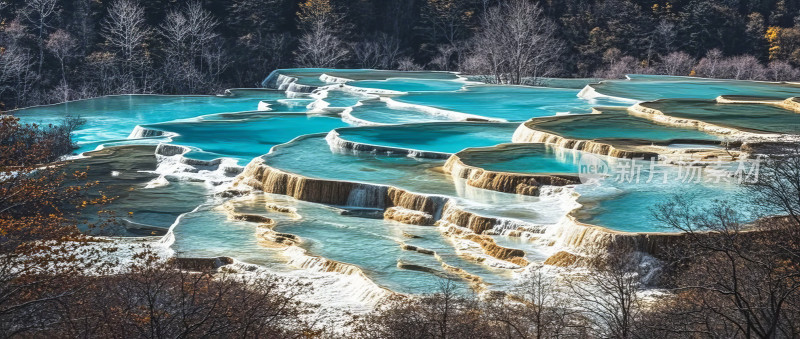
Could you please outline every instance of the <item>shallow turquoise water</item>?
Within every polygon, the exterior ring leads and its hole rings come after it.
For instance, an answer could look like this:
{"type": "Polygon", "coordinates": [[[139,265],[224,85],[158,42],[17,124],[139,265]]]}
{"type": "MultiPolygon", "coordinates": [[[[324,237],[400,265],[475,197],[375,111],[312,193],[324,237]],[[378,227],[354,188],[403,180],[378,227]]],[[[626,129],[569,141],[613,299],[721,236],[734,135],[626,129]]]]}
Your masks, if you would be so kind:
{"type": "Polygon", "coordinates": [[[261,100],[273,100],[285,97],[283,93],[275,91],[255,90],[244,91],[242,96],[178,96],[132,95],[109,96],[71,102],[61,104],[23,109],[12,112],[24,122],[33,123],[58,124],[67,116],[78,116],[86,121],[74,134],[74,139],[81,148],[78,152],[92,150],[100,143],[127,138],[135,126],[195,117],[202,115],[225,112],[254,111],[261,100]]]}
{"type": "Polygon", "coordinates": [[[266,164],[285,171],[315,178],[363,182],[387,185],[392,185],[421,193],[455,195],[455,189],[451,180],[440,172],[435,172],[434,168],[443,165],[443,160],[418,159],[402,156],[395,157],[375,155],[368,153],[360,153],[355,155],[332,152],[323,134],[299,139],[291,143],[279,146],[271,153],[263,156],[266,164]]]}
{"type": "Polygon", "coordinates": [[[438,122],[439,123],[414,124],[391,126],[375,126],[346,128],[338,129],[341,138],[348,141],[383,146],[434,152],[455,153],[465,148],[488,146],[509,142],[514,131],[518,125],[513,123],[482,123],[454,122],[450,123],[438,122]]]}
{"type": "Polygon", "coordinates": [[[392,124],[424,122],[443,121],[451,120],[447,116],[428,114],[419,110],[413,109],[406,109],[390,108],[382,101],[371,100],[363,103],[363,105],[353,107],[350,114],[355,118],[378,124],[392,124]]]}
{"type": "Polygon", "coordinates": [[[438,169],[444,164],[444,160],[438,160],[400,156],[390,156],[367,153],[354,154],[331,151],[322,134],[297,139],[289,143],[276,147],[270,154],[263,156],[265,163],[275,168],[309,177],[332,180],[340,180],[394,186],[418,193],[449,196],[456,198],[464,209],[484,215],[517,219],[541,223],[550,221],[555,222],[546,211],[537,210],[539,199],[535,197],[489,191],[468,186],[461,180],[454,181],[451,177],[438,169]]]}
{"type": "MultiPolygon", "coordinates": [[[[609,159],[608,164],[613,167],[611,176],[602,182],[601,186],[593,185],[578,186],[578,190],[582,195],[579,201],[585,205],[580,211],[578,219],[583,222],[602,226],[617,230],[633,232],[675,232],[676,230],[667,228],[654,218],[653,210],[658,204],[665,203],[673,196],[694,197],[698,207],[708,206],[716,199],[735,199],[746,192],[733,178],[717,178],[713,173],[700,169],[689,170],[675,166],[664,167],[658,166],[652,170],[650,161],[636,161],[632,163],[626,160],[609,159]],[[632,165],[639,169],[633,172],[629,170],[632,165]],[[623,172],[636,175],[621,176],[623,172]]],[[[735,172],[737,163],[721,166],[735,172]]]]}
{"type": "Polygon", "coordinates": [[[362,94],[354,93],[343,91],[332,90],[327,92],[327,96],[323,100],[329,104],[329,107],[350,107],[356,105],[358,102],[367,98],[366,96],[362,94]]]}
{"type": "Polygon", "coordinates": [[[585,139],[589,140],[598,139],[639,139],[660,142],[678,139],[704,140],[711,141],[720,140],[720,137],[694,129],[674,127],[656,123],[650,120],[629,115],[624,111],[605,111],[601,114],[582,115],[560,120],[555,120],[539,124],[534,127],[572,139],[585,139]]]}
{"type": "Polygon", "coordinates": [[[350,82],[347,84],[355,87],[381,89],[404,92],[417,92],[440,91],[455,91],[461,89],[465,84],[463,81],[453,80],[419,79],[409,78],[394,78],[387,80],[366,80],[350,82]]]}
{"type": "Polygon", "coordinates": [[[631,75],[631,80],[609,80],[596,84],[591,85],[599,94],[642,101],[649,101],[666,98],[680,98],[713,99],[721,95],[741,95],[765,97],[784,99],[794,96],[800,96],[800,86],[795,85],[748,81],[706,79],[685,77],[655,76],[641,75],[631,75]]]}
{"type": "Polygon", "coordinates": [[[581,152],[570,150],[557,150],[552,146],[541,144],[509,144],[493,147],[468,149],[458,154],[464,164],[491,171],[524,173],[529,174],[547,173],[576,174],[580,171],[578,161],[581,152]]]}
{"type": "Polygon", "coordinates": [[[774,106],[753,104],[718,104],[714,101],[692,100],[665,100],[657,102],[644,104],[648,107],[656,108],[667,115],[683,118],[697,119],[714,124],[748,130],[796,134],[800,133],[800,114],[774,106]]]}
{"type": "Polygon", "coordinates": [[[238,159],[240,164],[244,165],[253,158],[268,152],[271,147],[288,141],[299,135],[323,132],[347,125],[338,118],[323,116],[285,115],[263,114],[256,117],[235,121],[216,121],[212,120],[172,122],[149,125],[145,127],[179,134],[171,141],[176,144],[197,148],[203,151],[188,153],[188,157],[204,160],[208,160],[221,157],[229,157],[238,159]]]}
{"type": "MultiPolygon", "coordinates": [[[[25,121],[59,122],[67,113],[80,115],[88,120],[75,134],[84,151],[102,144],[153,144],[167,141],[165,137],[133,140],[125,139],[137,125],[178,134],[170,142],[195,149],[187,156],[202,159],[229,157],[243,165],[259,155],[272,167],[310,177],[397,186],[414,192],[448,196],[460,207],[483,215],[517,219],[544,226],[556,224],[573,206],[567,197],[530,197],[475,188],[441,171],[444,161],[381,154],[342,152],[329,146],[324,135],[336,128],[343,140],[382,146],[453,154],[468,148],[485,147],[462,154],[464,163],[495,171],[530,173],[576,173],[588,154],[536,144],[493,146],[510,142],[517,123],[441,122],[449,117],[426,114],[423,110],[389,108],[384,102],[368,100],[352,108],[352,117],[388,126],[348,127],[334,109],[319,110],[323,107],[351,107],[370,96],[332,89],[320,100],[321,93],[290,99],[284,92],[255,89],[234,89],[231,96],[115,96],[15,111],[25,121]],[[269,104],[270,111],[256,111],[261,101],[269,104]]],[[[269,196],[270,201],[297,208],[300,219],[265,211],[262,199],[245,206],[253,213],[262,213],[278,220],[277,231],[298,234],[309,253],[360,266],[378,284],[400,292],[421,293],[434,291],[440,281],[435,275],[396,268],[399,260],[441,271],[441,264],[434,257],[400,249],[402,242],[438,251],[446,263],[465,269],[501,289],[509,284],[511,272],[490,268],[457,255],[456,248],[433,227],[405,225],[396,222],[343,215],[343,208],[302,202],[287,197],[269,196]],[[402,232],[423,236],[409,239],[402,232]]],[[[587,80],[548,80],[551,86],[566,86],[574,89],[466,84],[453,73],[312,69],[290,69],[276,72],[298,77],[301,83],[316,86],[325,84],[319,79],[321,73],[354,80],[352,86],[411,92],[389,98],[398,102],[519,122],[560,113],[587,113],[597,102],[621,103],[613,100],[585,100],[577,97],[577,86],[587,80]]],[[[611,177],[601,183],[575,186],[585,206],[578,217],[582,221],[625,231],[662,231],[648,209],[673,194],[696,195],[705,201],[736,196],[741,191],[736,185],[679,181],[640,183],[616,182],[611,177]]],[[[256,224],[229,219],[217,200],[194,213],[187,214],[176,228],[174,249],[182,256],[228,256],[280,270],[288,270],[282,252],[258,242],[256,224]]],[[[110,206],[137,223],[166,227],[179,215],[214,197],[210,184],[194,182],[199,178],[176,173],[167,186],[136,190],[110,206]]],[[[633,81],[611,81],[599,86],[600,93],[619,91],[638,99],[663,95],[713,97],[722,94],[765,95],[782,98],[800,93],[796,87],[746,82],[669,78],[636,77],[633,81]]],[[[712,136],[694,130],[666,127],[619,112],[571,117],[567,121],[542,125],[557,133],[581,139],[632,138],[659,141],[674,139],[717,140],[712,136]]],[[[669,108],[680,114],[748,128],[798,132],[800,114],[785,114],[765,106],[717,105],[706,102],[673,102],[669,108]]],[[[498,243],[527,250],[530,258],[543,259],[531,243],[497,236],[498,243]]],[[[642,163],[641,177],[649,175],[649,163],[642,163]]],[[[602,158],[614,165],[622,160],[602,158]]],[[[674,175],[676,167],[666,169],[674,175]]]]}
{"type": "Polygon", "coordinates": [[[478,115],[486,117],[504,119],[510,121],[523,121],[534,117],[551,116],[561,113],[587,113],[591,111],[591,106],[588,101],[577,98],[579,90],[537,87],[486,85],[468,86],[464,91],[455,92],[414,93],[394,98],[397,102],[435,107],[440,109],[478,115]]]}
{"type": "MultiPolygon", "coordinates": [[[[264,201],[294,207],[303,219],[295,219],[281,213],[266,213],[271,218],[277,221],[276,231],[299,235],[302,240],[301,246],[313,255],[360,266],[367,276],[380,285],[404,293],[434,293],[439,285],[439,277],[428,273],[397,268],[397,261],[407,262],[442,271],[441,264],[433,256],[411,251],[402,250],[401,243],[408,243],[436,251],[446,263],[460,267],[484,278],[487,282],[501,284],[505,279],[503,270],[489,268],[464,259],[457,255],[448,241],[435,227],[408,225],[380,219],[359,218],[340,214],[344,210],[274,195],[265,195],[259,199],[237,203],[238,211],[246,213],[265,213],[263,206],[264,201]],[[402,234],[412,234],[421,238],[411,239],[402,234]]],[[[249,263],[258,264],[281,270],[287,270],[282,265],[288,259],[281,254],[281,250],[267,247],[259,243],[257,236],[257,224],[230,220],[220,209],[209,209],[187,215],[175,230],[176,241],[173,247],[180,255],[232,256],[249,263]],[[219,225],[210,229],[207,224],[219,225]]],[[[456,279],[456,284],[461,288],[467,288],[466,282],[456,279]]]]}
{"type": "Polygon", "coordinates": [[[592,78],[540,78],[537,84],[538,86],[560,88],[567,88],[581,90],[587,85],[599,82],[604,79],[592,78]]]}

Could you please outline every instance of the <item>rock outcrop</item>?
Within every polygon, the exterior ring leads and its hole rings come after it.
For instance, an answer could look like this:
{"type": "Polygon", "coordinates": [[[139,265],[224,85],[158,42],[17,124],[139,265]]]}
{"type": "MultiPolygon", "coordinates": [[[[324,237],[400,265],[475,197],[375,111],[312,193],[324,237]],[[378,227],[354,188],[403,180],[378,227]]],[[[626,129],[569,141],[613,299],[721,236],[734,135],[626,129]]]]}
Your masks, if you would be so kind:
{"type": "Polygon", "coordinates": [[[527,266],[529,263],[525,257],[525,252],[519,249],[513,249],[504,247],[497,245],[493,238],[491,236],[471,234],[472,235],[466,235],[464,238],[479,244],[485,253],[495,258],[513,263],[523,267],[527,266]]]}
{"type": "Polygon", "coordinates": [[[795,112],[800,113],[800,98],[798,97],[790,97],[792,98],[788,98],[782,102],[781,107],[795,112]]]}
{"type": "Polygon", "coordinates": [[[582,258],[566,251],[559,251],[554,254],[548,257],[543,263],[545,265],[549,265],[561,267],[570,267],[576,265],[582,258]]]}
{"type": "Polygon", "coordinates": [[[406,224],[428,226],[432,226],[435,222],[435,221],[432,215],[421,211],[413,210],[395,206],[386,209],[383,215],[384,219],[397,221],[406,224]]]}

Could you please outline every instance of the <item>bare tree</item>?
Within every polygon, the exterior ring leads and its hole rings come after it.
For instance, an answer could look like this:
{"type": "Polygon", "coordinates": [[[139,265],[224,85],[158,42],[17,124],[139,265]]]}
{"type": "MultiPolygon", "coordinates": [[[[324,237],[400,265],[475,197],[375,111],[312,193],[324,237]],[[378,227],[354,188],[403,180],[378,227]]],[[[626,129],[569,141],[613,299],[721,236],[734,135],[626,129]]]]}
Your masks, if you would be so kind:
{"type": "Polygon", "coordinates": [[[350,54],[350,50],[346,44],[340,37],[347,29],[344,19],[346,14],[335,10],[330,0],[306,0],[300,4],[300,10],[297,14],[303,33],[299,40],[299,45],[295,53],[295,62],[301,67],[335,67],[346,61],[350,54]]]}
{"type": "Polygon", "coordinates": [[[714,78],[718,76],[719,70],[719,65],[723,57],[722,52],[718,49],[712,49],[707,52],[704,58],[703,57],[695,68],[699,76],[714,78]]]}
{"type": "Polygon", "coordinates": [[[123,91],[136,92],[139,88],[136,82],[136,67],[146,63],[143,53],[143,45],[150,32],[145,21],[144,10],[136,0],[115,0],[109,8],[105,19],[102,24],[102,34],[109,46],[113,48],[122,58],[123,91]]]}
{"type": "Polygon", "coordinates": [[[377,42],[368,40],[363,40],[351,44],[351,49],[353,53],[354,60],[363,68],[371,69],[372,68],[377,68],[380,63],[380,47],[377,42]]]}
{"type": "Polygon", "coordinates": [[[300,39],[298,48],[295,52],[295,60],[297,64],[303,67],[336,67],[346,61],[350,53],[344,41],[328,30],[325,22],[315,22],[308,31],[304,33],[300,39]]]}
{"type": "Polygon", "coordinates": [[[730,78],[740,80],[748,80],[763,79],[766,73],[765,69],[757,59],[750,55],[741,55],[726,59],[720,67],[724,74],[724,78],[730,78]]]}
{"type": "Polygon", "coordinates": [[[435,56],[429,63],[429,65],[432,65],[434,69],[441,70],[447,70],[452,69],[450,65],[459,54],[458,49],[450,45],[443,44],[436,47],[437,52],[435,56]]]}
{"type": "Polygon", "coordinates": [[[391,69],[396,63],[400,53],[399,41],[395,38],[384,33],[381,33],[370,39],[359,41],[351,44],[352,55],[355,61],[363,68],[370,68],[391,69]]]}
{"type": "Polygon", "coordinates": [[[795,80],[798,78],[798,71],[787,62],[783,61],[773,61],[768,64],[767,71],[769,80],[778,82],[782,81],[786,81],[795,80]]]}
{"type": "Polygon", "coordinates": [[[445,279],[441,281],[438,293],[418,298],[409,298],[402,296],[392,298],[380,305],[378,311],[356,321],[353,336],[361,338],[488,338],[492,336],[488,321],[481,319],[480,303],[476,298],[463,295],[452,281],[445,279]]]}
{"type": "Polygon", "coordinates": [[[185,93],[196,93],[200,91],[207,91],[215,81],[217,76],[224,70],[224,53],[215,47],[221,47],[214,41],[219,37],[215,30],[219,23],[209,11],[205,10],[199,2],[195,1],[188,3],[184,8],[169,11],[161,28],[161,34],[165,40],[165,58],[164,65],[169,86],[174,92],[185,93]]]}
{"type": "Polygon", "coordinates": [[[398,62],[397,69],[403,71],[418,71],[423,69],[423,67],[415,62],[411,57],[403,57],[398,60],[398,62]]]}
{"type": "Polygon", "coordinates": [[[47,41],[46,46],[49,51],[59,60],[62,78],[63,95],[63,101],[67,101],[69,98],[69,88],[66,76],[65,59],[72,57],[77,46],[75,39],[73,39],[71,35],[65,31],[61,30],[58,30],[51,34],[47,41]]]}
{"type": "Polygon", "coordinates": [[[400,42],[395,36],[391,36],[384,33],[380,33],[376,40],[380,48],[382,54],[381,63],[380,67],[384,69],[390,69],[394,67],[398,61],[401,54],[400,42]]]}
{"type": "Polygon", "coordinates": [[[686,249],[675,255],[675,265],[678,275],[675,281],[678,293],[676,307],[666,313],[676,321],[665,330],[704,335],[714,333],[727,337],[790,338],[800,334],[800,274],[800,263],[800,151],[793,149],[788,154],[774,155],[760,164],[757,181],[747,185],[748,191],[741,201],[715,201],[704,208],[690,197],[675,197],[655,209],[655,217],[669,226],[686,233],[686,249]],[[752,211],[740,208],[748,205],[755,206],[752,211]]]}
{"type": "Polygon", "coordinates": [[[30,55],[27,51],[17,47],[10,47],[0,54],[0,96],[8,91],[15,93],[18,103],[23,103],[35,77],[32,71],[34,65],[30,55]]]}
{"type": "Polygon", "coordinates": [[[56,8],[57,4],[57,0],[29,0],[22,12],[22,14],[28,22],[29,22],[34,26],[36,33],[36,41],[39,54],[38,69],[37,73],[41,74],[44,60],[45,38],[48,30],[52,28],[51,23],[53,15],[57,12],[56,8]]]}
{"type": "Polygon", "coordinates": [[[537,4],[522,0],[513,0],[498,4],[487,11],[481,20],[482,30],[476,34],[475,39],[473,54],[484,58],[489,67],[486,71],[495,76],[498,83],[505,82],[516,84],[521,83],[523,77],[531,77],[535,78],[550,75],[554,70],[554,62],[561,54],[563,50],[562,43],[555,37],[556,25],[546,17],[542,9],[537,4]]]}
{"type": "Polygon", "coordinates": [[[599,337],[626,338],[632,338],[637,329],[641,316],[643,306],[639,294],[640,284],[640,277],[637,273],[633,264],[638,261],[634,252],[623,250],[614,250],[606,254],[593,265],[596,270],[585,276],[569,281],[570,288],[578,300],[579,306],[592,324],[599,337]]]}
{"type": "Polygon", "coordinates": [[[569,300],[565,298],[566,292],[553,276],[549,276],[543,272],[543,268],[538,268],[523,277],[521,283],[509,291],[509,295],[504,297],[486,300],[482,306],[486,311],[486,320],[493,323],[493,337],[537,338],[582,337],[587,336],[586,320],[569,300]]]}
{"type": "Polygon", "coordinates": [[[676,76],[685,76],[689,75],[692,68],[695,64],[695,60],[685,52],[673,52],[662,57],[660,66],[661,70],[664,74],[676,76]]]}

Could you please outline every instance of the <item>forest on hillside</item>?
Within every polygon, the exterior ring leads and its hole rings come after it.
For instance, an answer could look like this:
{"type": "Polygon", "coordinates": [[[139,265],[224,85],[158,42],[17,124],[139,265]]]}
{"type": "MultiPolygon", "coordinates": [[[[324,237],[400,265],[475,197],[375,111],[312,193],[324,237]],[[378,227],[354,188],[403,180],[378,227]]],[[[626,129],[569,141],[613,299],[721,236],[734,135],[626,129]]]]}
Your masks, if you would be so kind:
{"type": "Polygon", "coordinates": [[[130,0],[11,0],[0,3],[0,99],[5,109],[120,93],[214,93],[228,87],[254,87],[274,68],[317,67],[450,70],[482,75],[490,82],[520,83],[541,77],[623,77],[627,72],[780,81],[797,79],[800,62],[800,1],[786,0],[608,0],[594,1],[574,0],[514,1],[492,0],[225,0],[180,1],[130,0]]]}

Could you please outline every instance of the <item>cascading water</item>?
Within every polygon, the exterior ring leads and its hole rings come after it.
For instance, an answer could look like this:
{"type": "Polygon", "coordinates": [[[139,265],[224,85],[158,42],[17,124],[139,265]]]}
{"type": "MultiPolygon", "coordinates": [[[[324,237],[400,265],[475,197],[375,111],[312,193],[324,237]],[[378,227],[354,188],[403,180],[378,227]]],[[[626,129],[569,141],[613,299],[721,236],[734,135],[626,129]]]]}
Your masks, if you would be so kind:
{"type": "MultiPolygon", "coordinates": [[[[235,257],[232,268],[243,274],[278,274],[297,278],[346,301],[336,305],[350,309],[367,308],[395,292],[412,294],[434,292],[441,277],[454,280],[462,289],[501,290],[509,288],[531,263],[570,266],[619,246],[635,246],[644,266],[654,267],[660,248],[678,240],[680,235],[654,233],[660,230],[646,214],[648,206],[672,193],[695,193],[707,196],[733,195],[736,189],[731,185],[673,183],[653,185],[605,182],[581,182],[578,175],[586,155],[592,152],[611,166],[625,165],[622,158],[665,155],[657,144],[680,138],[690,153],[697,144],[684,141],[716,142],[723,129],[745,141],[766,135],[735,125],[753,117],[734,112],[711,123],[701,123],[705,108],[688,101],[639,103],[664,96],[682,98],[701,90],[701,97],[766,92],[786,96],[768,108],[749,103],[748,109],[781,113],[782,119],[794,119],[792,98],[800,92],[791,86],[763,83],[643,77],[592,84],[582,89],[484,85],[464,80],[453,73],[315,69],[275,70],[261,83],[266,89],[231,89],[223,96],[113,96],[13,111],[25,122],[53,122],[79,111],[88,121],[74,133],[82,152],[109,146],[151,145],[155,168],[147,169],[148,178],[124,188],[139,195],[120,197],[119,215],[146,201],[151,205],[137,210],[128,221],[128,227],[146,230],[161,229],[156,244],[186,257],[235,257]],[[612,105],[620,108],[586,116],[595,104],[612,105]],[[181,204],[165,212],[150,206],[181,204]],[[228,203],[236,205],[233,212],[223,206],[228,203]],[[643,151],[630,145],[651,147],[643,151]]],[[[797,137],[788,124],[763,118],[759,123],[765,131],[780,126],[781,140],[797,137]]],[[[309,299],[337,303],[323,293],[310,292],[309,299]]],[[[745,104],[703,101],[702,105],[741,105],[745,104]]],[[[115,168],[118,178],[133,175],[115,168]]],[[[713,172],[707,163],[700,170],[713,172]]]]}

